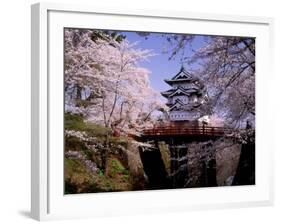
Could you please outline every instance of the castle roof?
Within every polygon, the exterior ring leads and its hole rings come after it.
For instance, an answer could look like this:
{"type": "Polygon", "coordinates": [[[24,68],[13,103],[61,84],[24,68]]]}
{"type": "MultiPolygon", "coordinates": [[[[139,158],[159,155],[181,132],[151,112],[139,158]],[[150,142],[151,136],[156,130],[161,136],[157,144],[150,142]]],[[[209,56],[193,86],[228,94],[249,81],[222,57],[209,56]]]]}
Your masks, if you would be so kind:
{"type": "Polygon", "coordinates": [[[192,93],[196,93],[198,92],[198,88],[191,88],[185,89],[181,87],[177,87],[176,89],[171,89],[167,91],[163,92],[161,92],[162,96],[166,97],[167,98],[171,97],[175,95],[184,95],[188,96],[192,94],[192,93]]]}
{"type": "Polygon", "coordinates": [[[189,82],[197,80],[197,78],[195,78],[192,74],[185,70],[183,66],[182,66],[180,70],[175,76],[170,79],[166,79],[164,80],[167,84],[172,85],[174,83],[185,82],[189,82]]]}
{"type": "Polygon", "coordinates": [[[178,110],[182,108],[183,104],[180,100],[178,100],[170,107],[170,111],[174,110],[174,109],[178,110]]]}
{"type": "Polygon", "coordinates": [[[169,95],[173,93],[175,90],[171,89],[170,90],[162,92],[161,91],[161,95],[165,97],[169,97],[169,95]]]}

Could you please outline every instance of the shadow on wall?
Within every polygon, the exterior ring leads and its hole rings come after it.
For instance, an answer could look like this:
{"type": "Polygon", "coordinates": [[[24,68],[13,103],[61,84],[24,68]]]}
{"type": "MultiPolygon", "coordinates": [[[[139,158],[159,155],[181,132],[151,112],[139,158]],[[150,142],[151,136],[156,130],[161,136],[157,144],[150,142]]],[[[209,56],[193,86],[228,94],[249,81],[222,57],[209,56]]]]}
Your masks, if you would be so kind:
{"type": "Polygon", "coordinates": [[[143,164],[144,171],[148,179],[148,189],[190,188],[199,187],[212,187],[219,186],[242,185],[251,185],[255,184],[255,144],[242,145],[234,142],[230,139],[216,139],[218,140],[203,142],[195,142],[176,145],[166,145],[166,149],[159,144],[155,144],[155,147],[147,148],[140,147],[139,149],[141,160],[143,164]],[[208,154],[205,158],[201,156],[208,150],[208,154]],[[168,153],[164,156],[162,151],[165,149],[168,153]],[[168,159],[170,166],[166,165],[167,161],[168,159]]]}

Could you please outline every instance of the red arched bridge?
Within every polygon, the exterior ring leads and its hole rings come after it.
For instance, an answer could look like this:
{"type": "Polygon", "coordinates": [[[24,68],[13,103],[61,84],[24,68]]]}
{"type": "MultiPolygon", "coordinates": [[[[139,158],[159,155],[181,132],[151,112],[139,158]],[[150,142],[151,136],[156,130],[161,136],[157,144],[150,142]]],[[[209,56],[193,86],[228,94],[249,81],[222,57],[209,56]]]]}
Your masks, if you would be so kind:
{"type": "Polygon", "coordinates": [[[220,127],[202,126],[191,126],[187,127],[181,126],[164,126],[162,127],[156,127],[149,129],[144,130],[142,133],[142,137],[150,137],[148,138],[157,137],[182,137],[186,136],[195,137],[220,137],[229,134],[233,131],[233,129],[220,127]]]}

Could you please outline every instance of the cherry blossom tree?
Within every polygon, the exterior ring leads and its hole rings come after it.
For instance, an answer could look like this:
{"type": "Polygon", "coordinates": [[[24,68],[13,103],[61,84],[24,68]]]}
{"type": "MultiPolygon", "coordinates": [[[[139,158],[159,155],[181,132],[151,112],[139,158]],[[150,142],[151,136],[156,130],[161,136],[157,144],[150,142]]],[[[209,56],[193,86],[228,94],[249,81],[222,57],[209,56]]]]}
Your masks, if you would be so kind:
{"type": "Polygon", "coordinates": [[[225,118],[226,122],[234,127],[245,127],[246,121],[250,121],[254,124],[255,110],[255,39],[246,37],[223,37],[215,36],[209,38],[209,40],[205,46],[195,52],[195,53],[188,62],[200,61],[202,65],[200,72],[200,76],[204,79],[208,89],[211,100],[209,102],[209,108],[212,108],[212,112],[220,115],[225,118]]]}
{"type": "Polygon", "coordinates": [[[203,81],[207,87],[209,100],[207,104],[202,107],[203,114],[212,116],[213,115],[224,119],[226,124],[233,127],[240,128],[245,128],[246,124],[250,122],[254,126],[255,112],[255,39],[250,37],[235,37],[213,36],[205,36],[203,46],[196,50],[190,55],[190,51],[193,41],[197,38],[193,35],[182,35],[182,37],[172,38],[168,41],[170,44],[170,50],[171,58],[180,55],[183,62],[196,69],[196,72],[203,81]],[[186,53],[189,49],[189,55],[186,53]]]}
{"type": "Polygon", "coordinates": [[[65,88],[66,110],[75,113],[80,113],[89,120],[113,129],[119,129],[126,132],[140,127],[149,124],[148,119],[152,114],[153,111],[161,109],[163,105],[159,99],[159,94],[150,87],[149,80],[149,71],[139,66],[139,62],[146,60],[154,54],[149,50],[137,49],[137,43],[130,43],[125,39],[120,40],[119,35],[111,36],[98,31],[70,29],[65,29],[65,88]]]}

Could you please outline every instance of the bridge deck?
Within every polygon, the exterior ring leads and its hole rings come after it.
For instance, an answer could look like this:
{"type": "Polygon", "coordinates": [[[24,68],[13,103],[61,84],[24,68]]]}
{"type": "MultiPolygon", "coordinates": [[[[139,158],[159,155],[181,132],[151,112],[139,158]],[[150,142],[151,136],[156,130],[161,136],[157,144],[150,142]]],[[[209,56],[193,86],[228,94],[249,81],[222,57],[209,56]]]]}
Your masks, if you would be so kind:
{"type": "Polygon", "coordinates": [[[203,126],[187,127],[179,127],[168,126],[164,127],[156,127],[151,129],[147,129],[142,132],[142,136],[145,137],[153,137],[153,136],[157,137],[172,136],[198,136],[196,137],[202,136],[219,137],[231,132],[233,130],[228,128],[216,127],[203,126]]]}

